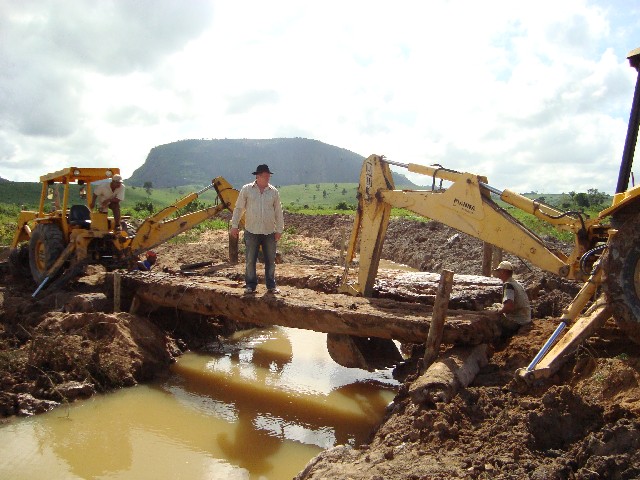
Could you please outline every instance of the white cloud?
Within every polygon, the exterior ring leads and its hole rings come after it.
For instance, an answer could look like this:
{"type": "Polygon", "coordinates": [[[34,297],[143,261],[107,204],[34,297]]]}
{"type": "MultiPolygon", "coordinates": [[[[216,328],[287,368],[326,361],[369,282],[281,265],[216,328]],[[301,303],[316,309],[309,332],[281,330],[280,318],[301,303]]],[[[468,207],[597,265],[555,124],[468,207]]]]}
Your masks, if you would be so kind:
{"type": "Polygon", "coordinates": [[[117,164],[128,177],[154,146],[186,138],[260,138],[304,136],[367,155],[378,152],[400,162],[442,165],[487,176],[496,187],[545,192],[599,190],[614,191],[636,75],[624,59],[627,52],[640,45],[638,9],[621,0],[579,0],[530,2],[453,0],[387,2],[371,1],[304,3],[291,0],[271,2],[244,0],[233,2],[157,0],[133,1],[13,1],[0,4],[0,177],[30,182],[46,171],[73,164],[117,164]]]}

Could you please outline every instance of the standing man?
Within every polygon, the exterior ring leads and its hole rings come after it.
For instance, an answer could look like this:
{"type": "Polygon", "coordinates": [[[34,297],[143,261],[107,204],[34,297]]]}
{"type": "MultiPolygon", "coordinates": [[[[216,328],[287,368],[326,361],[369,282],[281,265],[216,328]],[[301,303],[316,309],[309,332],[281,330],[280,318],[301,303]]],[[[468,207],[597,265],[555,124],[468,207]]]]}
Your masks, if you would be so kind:
{"type": "Polygon", "coordinates": [[[108,213],[108,209],[112,210],[114,217],[116,231],[121,229],[121,221],[120,202],[124,200],[125,194],[125,187],[122,181],[121,175],[117,174],[112,176],[111,183],[106,183],[98,184],[93,190],[93,195],[89,206],[92,211],[97,205],[99,211],[103,213],[108,213]]]}
{"type": "Polygon", "coordinates": [[[529,300],[525,290],[521,284],[513,278],[513,265],[508,261],[502,261],[494,270],[495,276],[503,282],[503,287],[502,306],[498,309],[500,326],[509,334],[513,334],[523,325],[531,323],[531,309],[529,300]]]}
{"type": "Polygon", "coordinates": [[[280,293],[276,286],[275,271],[276,247],[284,229],[283,213],[278,190],[269,183],[270,177],[273,173],[266,164],[260,164],[252,174],[256,176],[255,182],[244,185],[240,191],[232,217],[230,235],[237,238],[239,234],[238,226],[242,216],[246,211],[244,240],[246,249],[245,254],[246,263],[245,270],[245,294],[251,294],[255,293],[258,281],[256,271],[256,265],[259,248],[262,247],[265,266],[265,282],[269,293],[280,293]]]}

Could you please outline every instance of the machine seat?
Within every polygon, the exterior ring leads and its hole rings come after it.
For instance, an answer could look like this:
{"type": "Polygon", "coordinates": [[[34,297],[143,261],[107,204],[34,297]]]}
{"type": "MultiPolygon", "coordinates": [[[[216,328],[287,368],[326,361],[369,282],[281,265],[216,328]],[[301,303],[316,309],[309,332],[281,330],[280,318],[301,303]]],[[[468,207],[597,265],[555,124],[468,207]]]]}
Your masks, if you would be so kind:
{"type": "Polygon", "coordinates": [[[69,211],[69,224],[72,225],[87,229],[91,227],[91,211],[86,205],[78,204],[76,205],[72,205],[69,211]]]}

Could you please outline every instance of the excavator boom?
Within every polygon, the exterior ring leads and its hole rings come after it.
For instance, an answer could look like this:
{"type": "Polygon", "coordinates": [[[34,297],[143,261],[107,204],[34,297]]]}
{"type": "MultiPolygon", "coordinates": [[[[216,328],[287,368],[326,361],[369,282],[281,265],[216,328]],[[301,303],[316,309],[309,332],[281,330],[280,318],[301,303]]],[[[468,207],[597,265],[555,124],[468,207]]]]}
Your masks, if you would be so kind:
{"type": "Polygon", "coordinates": [[[192,193],[178,200],[173,204],[163,209],[154,215],[148,218],[141,224],[131,242],[129,256],[136,256],[147,250],[153,248],[190,229],[208,219],[212,218],[225,209],[233,211],[238,195],[238,191],[232,188],[230,184],[222,177],[216,177],[211,184],[197,192],[192,193]],[[219,204],[167,220],[171,216],[175,214],[182,208],[195,200],[206,191],[214,187],[217,191],[219,204]]]}
{"type": "Polygon", "coordinates": [[[606,240],[606,236],[599,235],[596,230],[589,242],[580,241],[576,246],[576,251],[570,256],[547,246],[542,239],[511,216],[491,198],[491,193],[496,193],[510,203],[551,223],[561,223],[564,228],[577,232],[582,231],[591,224],[578,216],[562,216],[561,212],[509,191],[500,192],[486,184],[486,178],[477,175],[430,167],[419,169],[413,166],[414,171],[421,170],[429,172],[434,179],[443,179],[453,182],[450,188],[434,190],[395,190],[389,164],[404,166],[408,165],[388,161],[378,155],[371,155],[363,164],[358,192],[358,208],[347,255],[347,268],[353,259],[356,246],[359,240],[360,252],[358,284],[347,285],[345,272],[342,291],[365,296],[371,296],[379,262],[381,250],[392,207],[406,209],[428,218],[438,221],[530,261],[545,270],[566,278],[583,280],[588,277],[580,268],[580,257],[595,243],[606,240]]]}

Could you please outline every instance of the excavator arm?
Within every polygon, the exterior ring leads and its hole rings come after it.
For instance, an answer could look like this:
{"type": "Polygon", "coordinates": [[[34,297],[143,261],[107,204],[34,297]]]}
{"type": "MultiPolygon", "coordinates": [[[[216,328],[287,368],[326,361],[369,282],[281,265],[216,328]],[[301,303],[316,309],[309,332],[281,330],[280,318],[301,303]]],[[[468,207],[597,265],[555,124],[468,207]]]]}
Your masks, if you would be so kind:
{"type": "Polygon", "coordinates": [[[192,193],[184,197],[145,220],[139,228],[130,245],[130,255],[135,256],[155,247],[215,216],[225,209],[233,211],[239,192],[232,187],[223,177],[216,177],[211,184],[197,192],[192,193]],[[174,218],[168,219],[182,208],[195,200],[206,191],[214,187],[218,195],[219,204],[174,218]]]}
{"type": "Polygon", "coordinates": [[[599,239],[591,238],[590,242],[584,242],[587,229],[591,224],[578,216],[566,215],[554,209],[507,190],[501,192],[488,185],[486,178],[474,174],[457,172],[439,167],[429,167],[391,162],[378,155],[371,155],[363,164],[358,190],[358,207],[348,247],[341,291],[354,295],[371,296],[392,207],[407,209],[420,215],[440,222],[530,261],[542,269],[566,278],[586,279],[578,261],[589,245],[599,239]],[[557,226],[575,233],[584,232],[574,252],[569,256],[546,245],[542,239],[511,216],[491,199],[491,193],[498,194],[502,200],[557,226]],[[389,164],[405,167],[416,173],[428,174],[433,178],[452,182],[448,189],[414,190],[395,190],[389,164]],[[347,282],[349,266],[353,260],[359,243],[360,250],[358,280],[354,285],[347,282]]]}

